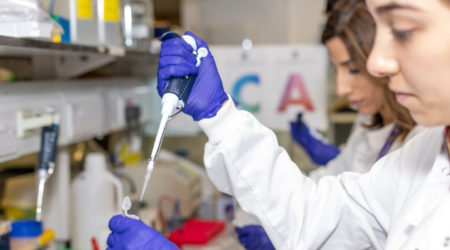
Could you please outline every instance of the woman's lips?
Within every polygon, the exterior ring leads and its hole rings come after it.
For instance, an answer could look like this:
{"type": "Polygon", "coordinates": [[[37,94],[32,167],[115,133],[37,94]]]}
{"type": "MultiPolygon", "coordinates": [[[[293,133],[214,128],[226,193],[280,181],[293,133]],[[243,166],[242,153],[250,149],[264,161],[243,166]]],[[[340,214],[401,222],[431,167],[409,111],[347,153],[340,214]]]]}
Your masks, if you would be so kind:
{"type": "Polygon", "coordinates": [[[358,106],[359,106],[362,101],[360,100],[356,101],[350,101],[351,106],[357,107],[358,106]]]}
{"type": "Polygon", "coordinates": [[[396,92],[395,95],[397,102],[402,103],[403,103],[409,99],[412,95],[410,94],[398,92],[396,92]]]}

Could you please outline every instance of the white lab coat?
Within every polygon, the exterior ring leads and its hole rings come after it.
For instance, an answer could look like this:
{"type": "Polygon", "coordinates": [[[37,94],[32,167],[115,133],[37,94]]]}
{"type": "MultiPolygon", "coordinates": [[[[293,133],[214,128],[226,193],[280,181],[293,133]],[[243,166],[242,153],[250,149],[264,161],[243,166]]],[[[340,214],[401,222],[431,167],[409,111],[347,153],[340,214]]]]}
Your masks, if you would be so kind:
{"type": "Polygon", "coordinates": [[[223,192],[234,195],[243,209],[258,218],[277,249],[386,249],[391,250],[408,249],[446,249],[447,239],[450,235],[450,190],[450,164],[446,151],[442,150],[443,140],[443,128],[427,129],[409,141],[403,148],[392,153],[378,161],[368,174],[360,174],[348,172],[335,177],[331,176],[322,178],[318,184],[303,175],[296,165],[292,162],[284,149],[279,146],[275,134],[260,123],[248,112],[236,110],[232,102],[227,102],[214,118],[200,120],[199,124],[208,136],[209,140],[205,147],[205,163],[208,174],[217,188],[223,192]]]}
{"type": "MultiPolygon", "coordinates": [[[[364,116],[358,116],[358,119],[354,122],[354,127],[344,148],[341,152],[335,159],[331,160],[328,164],[310,172],[309,177],[316,181],[325,176],[333,175],[337,175],[343,172],[348,171],[360,173],[367,173],[376,161],[379,154],[394,127],[394,123],[389,124],[381,128],[368,128],[363,125],[368,123],[370,117],[364,116]]],[[[415,126],[403,141],[398,139],[393,143],[388,152],[392,152],[402,147],[402,145],[424,129],[420,126],[415,126]]]]}

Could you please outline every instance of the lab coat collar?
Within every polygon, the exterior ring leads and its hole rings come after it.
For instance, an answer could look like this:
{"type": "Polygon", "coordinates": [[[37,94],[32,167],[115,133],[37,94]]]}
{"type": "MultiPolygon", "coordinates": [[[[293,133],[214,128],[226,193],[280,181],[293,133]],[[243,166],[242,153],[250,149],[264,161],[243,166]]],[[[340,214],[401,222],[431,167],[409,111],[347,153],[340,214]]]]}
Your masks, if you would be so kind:
{"type": "Polygon", "coordinates": [[[369,129],[367,136],[368,144],[370,149],[376,149],[380,150],[383,146],[385,143],[390,133],[394,127],[394,123],[391,123],[381,128],[369,129]],[[381,141],[380,138],[384,138],[381,141]]]}

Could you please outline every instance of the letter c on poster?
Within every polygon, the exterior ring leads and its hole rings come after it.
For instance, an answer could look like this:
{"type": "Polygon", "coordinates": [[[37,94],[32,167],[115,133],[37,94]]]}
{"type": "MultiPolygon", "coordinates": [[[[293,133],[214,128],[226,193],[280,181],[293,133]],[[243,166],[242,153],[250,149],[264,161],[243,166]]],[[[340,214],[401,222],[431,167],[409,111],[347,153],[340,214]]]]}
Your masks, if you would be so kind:
{"type": "Polygon", "coordinates": [[[249,74],[243,76],[238,79],[232,88],[232,98],[233,98],[235,102],[237,102],[240,107],[254,114],[257,114],[260,110],[260,105],[256,104],[254,105],[246,103],[243,99],[242,94],[243,87],[250,84],[259,85],[259,79],[258,75],[254,74],[249,74]]]}

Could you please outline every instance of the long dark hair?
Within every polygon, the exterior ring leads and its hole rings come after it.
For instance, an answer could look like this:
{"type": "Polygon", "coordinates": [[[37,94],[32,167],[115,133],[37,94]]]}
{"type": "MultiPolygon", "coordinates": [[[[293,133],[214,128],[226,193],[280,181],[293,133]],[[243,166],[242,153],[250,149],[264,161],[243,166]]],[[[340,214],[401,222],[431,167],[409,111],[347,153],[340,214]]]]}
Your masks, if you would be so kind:
{"type": "Polygon", "coordinates": [[[327,0],[326,7],[326,8],[325,12],[327,13],[331,12],[334,6],[337,1],[338,0],[327,0]]]}
{"type": "MultiPolygon", "coordinates": [[[[384,86],[384,105],[392,112],[394,119],[400,130],[398,137],[403,140],[416,125],[409,112],[406,108],[400,105],[396,100],[394,94],[388,87],[389,78],[385,77],[381,78],[376,78],[372,76],[367,72],[366,65],[370,52],[373,46],[375,35],[375,23],[363,0],[338,0],[334,5],[333,9],[330,13],[324,30],[322,34],[322,43],[325,44],[333,38],[338,37],[343,41],[349,53],[352,63],[359,69],[361,73],[366,75],[372,81],[384,86]]],[[[383,126],[380,112],[372,116],[372,122],[366,126],[372,128],[383,126]]]]}

